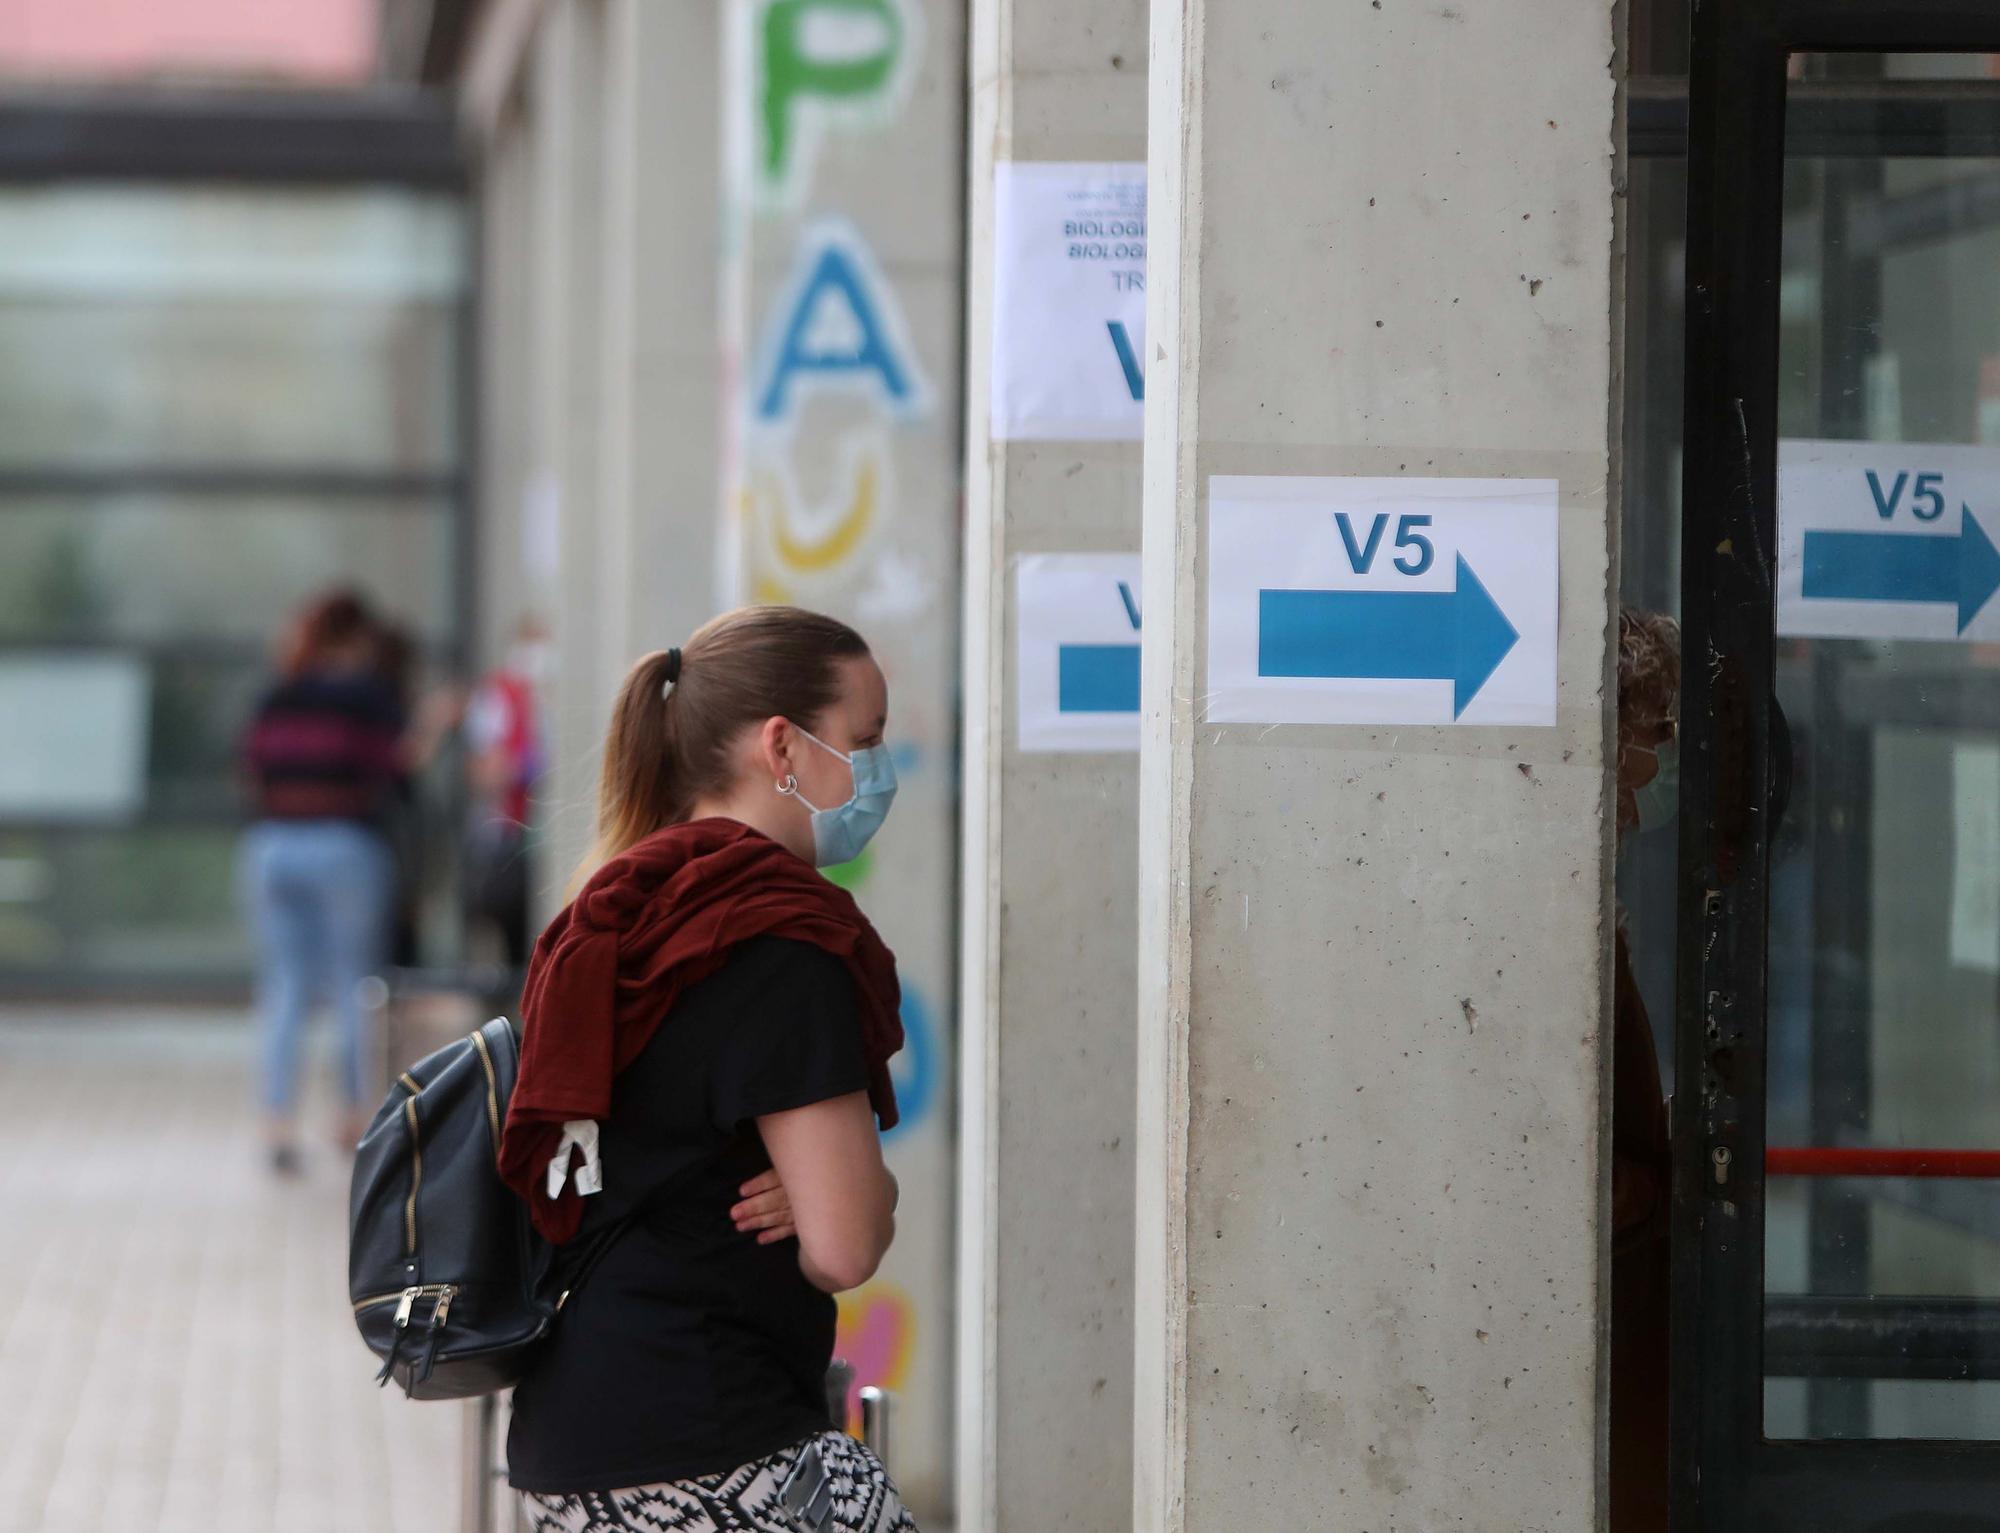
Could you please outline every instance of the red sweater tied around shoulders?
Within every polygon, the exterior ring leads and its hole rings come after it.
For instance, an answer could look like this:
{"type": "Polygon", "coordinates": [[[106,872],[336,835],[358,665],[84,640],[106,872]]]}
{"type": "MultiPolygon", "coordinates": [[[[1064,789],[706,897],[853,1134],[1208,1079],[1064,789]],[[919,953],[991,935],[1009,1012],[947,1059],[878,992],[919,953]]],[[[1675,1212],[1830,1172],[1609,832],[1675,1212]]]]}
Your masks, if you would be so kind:
{"type": "Polygon", "coordinates": [[[712,818],[663,828],[605,864],[540,936],[531,959],[523,999],[523,1043],[519,1071],[507,1112],[498,1161],[501,1177],[528,1203],[536,1230],[555,1244],[570,1240],[581,1223],[582,1202],[571,1180],[552,1201],[543,1178],[566,1121],[608,1116],[614,1079],[643,1049],[686,988],[719,970],[736,944],[766,934],[809,943],[842,960],[854,979],[870,1081],[868,1096],[884,1130],[899,1119],[887,1062],[903,1043],[895,959],[852,898],[792,852],[740,822],[712,818]]]}

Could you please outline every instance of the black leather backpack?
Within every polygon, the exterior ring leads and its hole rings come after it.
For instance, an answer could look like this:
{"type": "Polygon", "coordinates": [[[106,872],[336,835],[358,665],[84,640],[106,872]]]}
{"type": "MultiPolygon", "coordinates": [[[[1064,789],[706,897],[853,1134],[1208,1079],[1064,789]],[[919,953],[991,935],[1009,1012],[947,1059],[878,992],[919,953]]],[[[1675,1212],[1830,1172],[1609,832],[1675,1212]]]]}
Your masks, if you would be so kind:
{"type": "Polygon", "coordinates": [[[525,1206],[498,1175],[496,1161],[501,1128],[518,1067],[518,1044],[508,1020],[496,1017],[474,1033],[432,1053],[399,1077],[357,1149],[350,1195],[349,1283],[355,1318],[364,1340],[382,1362],[378,1383],[394,1377],[412,1399],[465,1398],[510,1387],[524,1371],[529,1354],[552,1328],[559,1298],[549,1290],[553,1250],[534,1232],[525,1206]]]}

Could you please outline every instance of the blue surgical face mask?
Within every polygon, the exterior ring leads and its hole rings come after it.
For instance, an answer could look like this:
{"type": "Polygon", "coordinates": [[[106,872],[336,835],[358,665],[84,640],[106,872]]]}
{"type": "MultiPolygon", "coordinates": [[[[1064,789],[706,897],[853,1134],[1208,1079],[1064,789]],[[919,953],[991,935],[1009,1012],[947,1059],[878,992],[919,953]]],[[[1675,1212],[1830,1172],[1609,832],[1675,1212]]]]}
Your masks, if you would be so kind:
{"type": "Polygon", "coordinates": [[[1678,739],[1674,738],[1662,743],[1655,752],[1657,766],[1654,777],[1634,793],[1639,828],[1642,832],[1666,826],[1675,818],[1678,806],[1678,739]]]}
{"type": "Polygon", "coordinates": [[[897,784],[892,757],[887,745],[877,745],[847,754],[839,751],[800,727],[799,732],[822,749],[851,766],[854,792],[847,802],[827,808],[816,807],[799,793],[795,778],[778,791],[796,798],[810,810],[815,849],[815,866],[826,867],[848,862],[858,856],[884,822],[896,795],[897,784]]]}

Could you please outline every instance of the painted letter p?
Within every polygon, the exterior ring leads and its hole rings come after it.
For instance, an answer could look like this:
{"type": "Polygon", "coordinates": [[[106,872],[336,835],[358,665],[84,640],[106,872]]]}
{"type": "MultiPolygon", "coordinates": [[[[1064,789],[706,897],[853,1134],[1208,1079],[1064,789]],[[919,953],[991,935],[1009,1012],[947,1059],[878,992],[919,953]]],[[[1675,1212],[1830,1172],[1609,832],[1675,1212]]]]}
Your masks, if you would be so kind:
{"type": "Polygon", "coordinates": [[[783,184],[791,174],[799,103],[815,98],[831,104],[855,104],[886,89],[904,45],[904,27],[894,0],[773,0],[764,13],[762,29],[763,77],[762,81],[763,171],[767,181],[783,184]]]}

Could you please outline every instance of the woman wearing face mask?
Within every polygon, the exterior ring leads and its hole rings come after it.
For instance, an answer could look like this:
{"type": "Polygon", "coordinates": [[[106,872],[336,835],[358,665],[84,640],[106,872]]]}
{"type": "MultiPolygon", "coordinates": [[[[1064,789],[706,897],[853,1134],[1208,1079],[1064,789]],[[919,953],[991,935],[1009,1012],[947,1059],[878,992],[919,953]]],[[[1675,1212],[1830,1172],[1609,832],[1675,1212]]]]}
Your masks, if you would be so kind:
{"type": "MultiPolygon", "coordinates": [[[[1667,1231],[1671,1173],[1668,1127],[1653,1030],[1631,968],[1622,911],[1615,936],[1613,1156],[1613,1244],[1609,1483],[1611,1533],[1664,1533],[1668,1525],[1668,1365],[1669,1283],[1667,1231]]],[[[1619,836],[1664,826],[1674,817],[1678,788],[1679,628],[1667,615],[1627,608],[1619,617],[1616,813],[1619,836]]]]}
{"type": "Polygon", "coordinates": [[[626,677],[605,743],[597,845],[578,894],[536,943],[525,994],[522,1062],[502,1141],[500,1168],[557,1250],[568,1293],[552,1337],[515,1393],[508,1465],[537,1532],[826,1528],[827,1533],[906,1533],[914,1527],[879,1463],[857,1442],[827,1429],[824,1381],[834,1338],[834,1294],[867,1281],[892,1241],[896,1186],[883,1164],[877,1132],[897,1117],[886,1061],[902,1043],[894,960],[850,897],[814,870],[858,855],[894,799],[884,678],[860,636],[840,622],[792,608],[763,606],[718,617],[677,649],[645,656],[626,677]],[[816,1503],[825,1520],[794,1521],[786,1506],[816,1503]]]}

